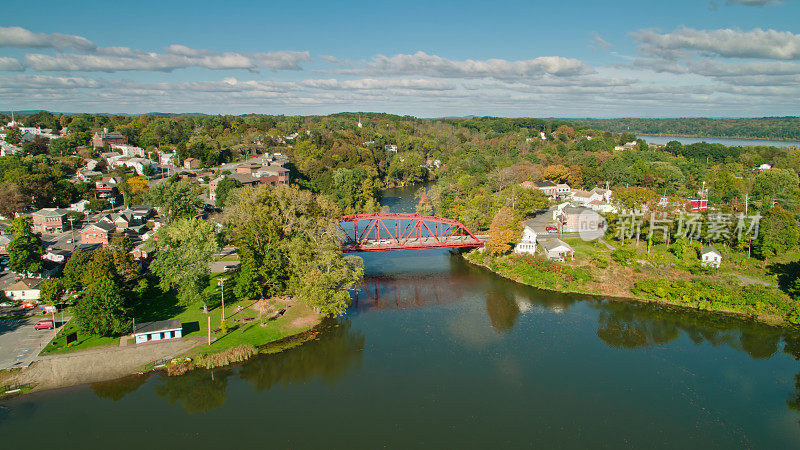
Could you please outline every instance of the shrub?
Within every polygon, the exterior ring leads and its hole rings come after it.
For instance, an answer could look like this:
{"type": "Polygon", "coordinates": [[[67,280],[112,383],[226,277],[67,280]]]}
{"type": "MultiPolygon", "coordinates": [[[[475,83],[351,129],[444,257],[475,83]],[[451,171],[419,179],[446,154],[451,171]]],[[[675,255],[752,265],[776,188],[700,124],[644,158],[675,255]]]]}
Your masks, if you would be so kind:
{"type": "Polygon", "coordinates": [[[624,266],[629,266],[634,260],[636,255],[634,251],[630,249],[624,248],[614,250],[611,254],[612,259],[624,266]]]}

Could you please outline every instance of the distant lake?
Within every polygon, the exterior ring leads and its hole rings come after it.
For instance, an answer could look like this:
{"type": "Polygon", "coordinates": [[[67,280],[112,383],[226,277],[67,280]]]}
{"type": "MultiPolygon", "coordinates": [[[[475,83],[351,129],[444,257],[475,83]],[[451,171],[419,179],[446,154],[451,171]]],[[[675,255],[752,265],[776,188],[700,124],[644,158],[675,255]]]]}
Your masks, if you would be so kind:
{"type": "Polygon", "coordinates": [[[670,141],[677,141],[683,144],[691,144],[700,142],[717,143],[729,146],[773,146],[777,147],[796,146],[800,146],[800,141],[781,141],[769,140],[747,139],[721,138],[705,137],[683,137],[667,136],[645,135],[637,135],[638,138],[643,139],[652,144],[665,144],[670,141]]]}

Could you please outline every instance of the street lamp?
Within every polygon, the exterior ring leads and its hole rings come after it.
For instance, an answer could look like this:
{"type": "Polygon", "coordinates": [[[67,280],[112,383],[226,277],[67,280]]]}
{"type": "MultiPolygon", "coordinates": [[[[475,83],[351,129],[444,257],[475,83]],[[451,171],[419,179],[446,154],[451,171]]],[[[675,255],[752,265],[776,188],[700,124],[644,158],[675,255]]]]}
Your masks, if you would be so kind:
{"type": "Polygon", "coordinates": [[[225,278],[221,278],[219,281],[219,285],[221,286],[221,293],[222,313],[222,321],[226,320],[225,319],[225,315],[224,296],[224,284],[225,278]]]}

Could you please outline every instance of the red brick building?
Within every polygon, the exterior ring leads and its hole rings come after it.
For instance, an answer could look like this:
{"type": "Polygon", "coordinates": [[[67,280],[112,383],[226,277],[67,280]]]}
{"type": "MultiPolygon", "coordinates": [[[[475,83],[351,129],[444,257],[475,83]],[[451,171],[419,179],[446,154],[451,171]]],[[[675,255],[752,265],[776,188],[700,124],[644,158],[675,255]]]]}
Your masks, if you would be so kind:
{"type": "Polygon", "coordinates": [[[62,232],[69,229],[70,224],[67,220],[67,210],[58,208],[44,208],[38,211],[37,211],[32,214],[33,226],[34,231],[41,233],[53,233],[62,232]]]}
{"type": "Polygon", "coordinates": [[[113,145],[113,144],[122,145],[126,144],[127,141],[124,135],[116,131],[108,132],[107,128],[104,128],[102,132],[97,132],[93,135],[92,142],[94,148],[102,147],[106,144],[113,145]]]}
{"type": "Polygon", "coordinates": [[[102,222],[98,222],[87,225],[87,226],[80,230],[80,242],[83,244],[101,244],[105,245],[109,244],[110,234],[115,231],[116,227],[113,223],[102,222]]]}

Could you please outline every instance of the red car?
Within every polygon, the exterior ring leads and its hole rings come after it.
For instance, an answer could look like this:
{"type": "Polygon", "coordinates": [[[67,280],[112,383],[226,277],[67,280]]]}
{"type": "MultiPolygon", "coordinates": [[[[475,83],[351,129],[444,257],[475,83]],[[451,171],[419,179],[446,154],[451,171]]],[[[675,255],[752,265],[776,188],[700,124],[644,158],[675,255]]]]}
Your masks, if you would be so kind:
{"type": "Polygon", "coordinates": [[[50,329],[54,329],[55,327],[54,322],[51,320],[41,320],[35,324],[34,327],[35,330],[50,329]]]}
{"type": "Polygon", "coordinates": [[[22,308],[34,308],[38,306],[38,303],[32,302],[23,302],[21,305],[22,308]]]}

